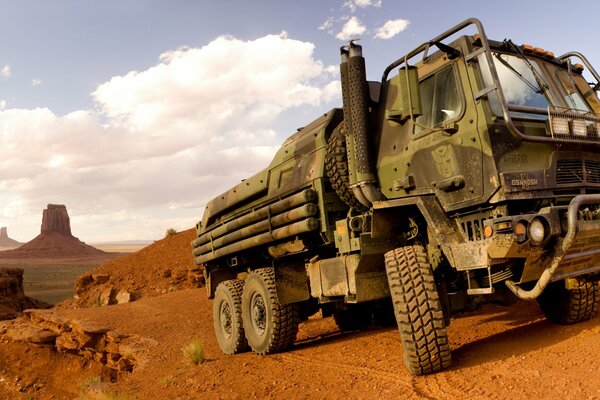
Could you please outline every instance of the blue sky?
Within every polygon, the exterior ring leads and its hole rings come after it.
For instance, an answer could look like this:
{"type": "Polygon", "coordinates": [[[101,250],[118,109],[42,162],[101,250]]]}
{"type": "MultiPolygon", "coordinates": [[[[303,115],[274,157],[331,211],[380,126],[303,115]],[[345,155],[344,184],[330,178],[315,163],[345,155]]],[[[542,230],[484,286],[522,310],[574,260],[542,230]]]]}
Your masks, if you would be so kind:
{"type": "Polygon", "coordinates": [[[206,201],[266,165],[283,138],[325,111],[340,105],[337,66],[344,28],[355,27],[348,34],[362,39],[369,78],[377,81],[386,65],[415,47],[470,16],[481,19],[490,38],[527,42],[554,51],[557,55],[574,49],[585,53],[593,64],[600,65],[597,43],[599,5],[593,2],[571,6],[552,1],[527,2],[350,0],[346,1],[161,1],[117,0],[35,1],[1,2],[0,31],[0,226],[8,226],[10,236],[25,242],[39,233],[42,209],[49,203],[67,204],[74,234],[87,242],[160,238],[167,228],[187,229],[200,219],[206,201]],[[376,34],[389,21],[395,21],[396,30],[376,34]]]}

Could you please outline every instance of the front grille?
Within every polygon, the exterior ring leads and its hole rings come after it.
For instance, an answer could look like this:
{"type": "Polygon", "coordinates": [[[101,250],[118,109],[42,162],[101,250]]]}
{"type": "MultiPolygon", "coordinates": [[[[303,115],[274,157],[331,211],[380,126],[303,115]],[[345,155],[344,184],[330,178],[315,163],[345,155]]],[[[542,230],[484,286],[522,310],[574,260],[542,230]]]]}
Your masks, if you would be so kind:
{"type": "Polygon", "coordinates": [[[469,241],[473,241],[482,240],[485,238],[483,232],[484,222],[486,218],[476,218],[478,217],[472,218],[464,217],[461,223],[461,227],[463,232],[465,236],[469,241]]]}
{"type": "Polygon", "coordinates": [[[587,184],[600,184],[600,161],[590,160],[568,159],[557,160],[556,171],[556,181],[558,185],[587,184]]]}
{"type": "Polygon", "coordinates": [[[584,165],[585,171],[586,181],[590,183],[600,183],[600,161],[585,160],[584,165]]]}

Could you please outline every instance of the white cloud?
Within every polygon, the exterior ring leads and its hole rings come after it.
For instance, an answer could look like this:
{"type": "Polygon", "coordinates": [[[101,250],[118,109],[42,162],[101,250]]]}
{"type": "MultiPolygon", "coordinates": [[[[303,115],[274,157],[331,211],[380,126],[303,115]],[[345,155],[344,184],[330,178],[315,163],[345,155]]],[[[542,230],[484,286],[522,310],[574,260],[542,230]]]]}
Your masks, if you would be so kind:
{"type": "Polygon", "coordinates": [[[34,88],[35,87],[43,83],[43,81],[39,79],[35,78],[33,80],[32,78],[31,84],[34,88]]]}
{"type": "Polygon", "coordinates": [[[343,5],[343,7],[348,8],[352,13],[356,12],[357,8],[362,8],[375,7],[380,8],[382,5],[382,0],[347,0],[343,5]]]}
{"type": "Polygon", "coordinates": [[[162,54],[157,64],[143,71],[133,71],[113,78],[102,84],[91,94],[98,110],[80,110],[60,117],[48,109],[0,109],[0,220],[18,240],[29,240],[38,233],[42,209],[49,203],[66,204],[72,218],[73,232],[87,242],[95,241],[160,237],[166,228],[187,229],[201,218],[205,202],[268,164],[280,143],[289,132],[275,133],[274,126],[280,113],[298,107],[315,107],[315,118],[320,114],[319,104],[339,97],[339,86],[322,62],[314,58],[312,43],[290,39],[284,33],[246,41],[223,35],[202,47],[176,49],[162,54]]]}
{"type": "Polygon", "coordinates": [[[0,76],[5,79],[10,78],[11,76],[11,69],[10,65],[6,64],[1,70],[0,68],[0,76]]]}
{"type": "Polygon", "coordinates": [[[7,103],[5,100],[0,100],[0,111],[4,109],[6,107],[7,103]]]}
{"type": "Polygon", "coordinates": [[[380,8],[382,4],[382,0],[356,0],[354,1],[357,7],[366,8],[371,6],[380,8]]]}
{"type": "Polygon", "coordinates": [[[384,39],[389,39],[395,36],[406,29],[410,23],[410,20],[400,19],[396,19],[394,20],[390,20],[386,21],[384,25],[380,27],[376,30],[375,38],[384,39]]]}
{"type": "Polygon", "coordinates": [[[361,35],[366,32],[366,27],[362,23],[357,17],[353,16],[345,23],[341,30],[336,36],[337,39],[344,40],[348,40],[357,38],[357,36],[361,35]]]}
{"type": "Polygon", "coordinates": [[[333,26],[334,20],[333,16],[328,18],[317,28],[320,30],[324,30],[328,32],[330,32],[333,26]]]}

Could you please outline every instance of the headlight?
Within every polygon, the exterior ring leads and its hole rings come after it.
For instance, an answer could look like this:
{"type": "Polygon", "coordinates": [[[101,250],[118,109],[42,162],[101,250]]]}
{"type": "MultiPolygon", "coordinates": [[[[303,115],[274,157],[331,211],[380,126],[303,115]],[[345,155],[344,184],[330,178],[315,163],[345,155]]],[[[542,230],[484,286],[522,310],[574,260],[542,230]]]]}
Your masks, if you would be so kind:
{"type": "Polygon", "coordinates": [[[542,243],[545,238],[546,230],[545,225],[541,218],[535,217],[531,222],[528,228],[529,238],[533,244],[538,245],[542,243]]]}
{"type": "Polygon", "coordinates": [[[572,123],[572,131],[573,135],[578,136],[586,136],[588,130],[587,126],[587,122],[584,120],[573,120],[572,123]]]}
{"type": "Polygon", "coordinates": [[[570,133],[569,124],[569,120],[565,118],[556,118],[556,117],[551,119],[551,124],[552,131],[554,134],[563,135],[569,135],[570,133]]]}

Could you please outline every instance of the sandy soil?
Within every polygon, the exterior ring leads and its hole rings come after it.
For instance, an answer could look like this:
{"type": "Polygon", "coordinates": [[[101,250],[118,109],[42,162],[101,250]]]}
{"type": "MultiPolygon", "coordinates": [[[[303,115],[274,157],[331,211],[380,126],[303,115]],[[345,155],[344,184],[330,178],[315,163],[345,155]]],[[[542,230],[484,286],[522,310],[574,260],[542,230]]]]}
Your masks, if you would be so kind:
{"type": "MultiPolygon", "coordinates": [[[[60,312],[70,318],[81,319],[156,340],[158,345],[148,349],[148,363],[132,372],[120,375],[117,383],[109,385],[111,390],[140,399],[192,398],[213,399],[270,398],[302,399],[369,398],[432,398],[439,399],[506,398],[527,399],[556,398],[569,399],[600,398],[600,382],[597,378],[600,328],[597,319],[573,326],[557,326],[546,321],[533,303],[520,302],[511,307],[487,306],[480,312],[454,319],[449,330],[454,365],[447,371],[426,377],[412,377],[403,367],[399,336],[395,328],[372,327],[362,332],[340,333],[331,318],[313,318],[302,324],[295,347],[286,353],[263,357],[250,353],[233,356],[222,356],[213,334],[211,306],[202,289],[187,289],[127,304],[85,309],[65,309],[60,312]],[[184,361],[181,348],[196,336],[205,343],[206,363],[192,367],[184,361]]],[[[20,399],[35,398],[71,399],[77,396],[81,383],[99,374],[100,366],[94,362],[83,362],[79,358],[19,344],[1,343],[0,348],[0,397],[20,399]]]]}
{"type": "MultiPolygon", "coordinates": [[[[600,379],[596,376],[600,366],[600,325],[597,319],[571,326],[553,325],[545,319],[534,302],[519,302],[510,307],[488,305],[478,312],[454,318],[448,331],[451,343],[453,365],[449,370],[427,377],[412,377],[403,366],[398,329],[373,326],[361,332],[341,333],[331,318],[313,317],[301,325],[296,343],[290,351],[270,356],[259,356],[252,353],[229,356],[222,355],[213,333],[212,306],[203,289],[188,289],[191,284],[183,272],[193,267],[189,244],[194,233],[190,230],[155,243],[140,252],[108,262],[93,272],[110,274],[110,280],[104,284],[136,289],[141,298],[131,303],[101,307],[75,308],[74,302],[66,302],[57,310],[63,317],[108,327],[120,332],[149,338],[145,361],[131,373],[120,373],[116,383],[102,383],[99,390],[122,394],[124,399],[212,399],[283,398],[287,400],[304,399],[386,399],[390,398],[473,399],[513,398],[518,399],[600,399],[600,379]],[[206,362],[194,367],[185,361],[181,349],[194,338],[200,338],[205,346],[206,362]]],[[[72,399],[81,395],[82,390],[102,377],[108,381],[105,369],[97,362],[43,348],[10,342],[0,334],[0,399],[72,399]]],[[[86,286],[80,300],[93,300],[98,286],[86,286]]]]}

